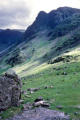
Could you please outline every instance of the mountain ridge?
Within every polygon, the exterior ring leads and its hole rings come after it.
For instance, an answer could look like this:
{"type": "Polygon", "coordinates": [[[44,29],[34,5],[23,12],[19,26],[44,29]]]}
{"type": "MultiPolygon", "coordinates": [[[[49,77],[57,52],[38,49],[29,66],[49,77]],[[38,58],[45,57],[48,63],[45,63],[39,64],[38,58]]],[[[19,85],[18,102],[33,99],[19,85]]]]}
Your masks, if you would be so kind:
{"type": "Polygon", "coordinates": [[[8,64],[14,65],[15,66],[16,63],[17,65],[19,61],[18,57],[17,59],[17,54],[20,59],[21,57],[20,62],[22,63],[28,61],[37,61],[38,59],[39,63],[42,63],[47,62],[51,59],[59,55],[72,47],[74,47],[78,46],[79,42],[79,37],[80,37],[79,33],[80,29],[80,9],[78,9],[67,7],[61,7],[56,10],[52,10],[51,12],[47,13],[43,11],[40,12],[36,18],[36,19],[31,26],[29,26],[23,35],[20,43],[15,46],[11,49],[9,49],[9,53],[7,52],[5,55],[9,54],[8,55],[7,57],[6,55],[5,61],[8,64]],[[13,63],[13,57],[14,59],[14,64],[13,63]],[[53,24],[53,27],[50,26],[53,24]],[[47,46],[47,50],[46,48],[47,46]],[[43,53],[42,51],[43,49],[43,53]],[[18,62],[16,62],[17,60],[18,62]],[[53,17],[50,17],[51,16],[53,17]],[[53,22],[50,22],[51,21],[53,22]]]}
{"type": "Polygon", "coordinates": [[[28,27],[26,31],[25,30],[24,39],[30,38],[29,37],[34,35],[35,34],[39,31],[47,28],[49,29],[53,29],[62,22],[65,20],[63,19],[65,19],[72,16],[72,15],[76,13],[80,13],[80,9],[78,9],[67,7],[61,7],[56,10],[52,10],[51,12],[47,13],[43,11],[39,12],[39,13],[32,25],[28,27]]]}
{"type": "Polygon", "coordinates": [[[7,48],[13,44],[16,44],[21,42],[21,39],[24,31],[23,30],[19,30],[13,29],[14,30],[10,29],[1,29],[0,32],[0,44],[1,46],[0,51],[2,51],[6,48],[7,48]]]}

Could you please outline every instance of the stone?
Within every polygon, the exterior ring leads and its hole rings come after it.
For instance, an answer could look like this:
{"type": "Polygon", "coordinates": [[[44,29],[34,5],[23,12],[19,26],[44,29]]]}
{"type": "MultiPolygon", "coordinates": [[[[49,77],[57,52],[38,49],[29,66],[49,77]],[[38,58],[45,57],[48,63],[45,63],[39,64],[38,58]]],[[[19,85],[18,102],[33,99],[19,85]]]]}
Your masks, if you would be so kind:
{"type": "Polygon", "coordinates": [[[78,112],[74,112],[74,115],[78,115],[79,113],[78,112]]]}
{"type": "Polygon", "coordinates": [[[80,109],[80,105],[78,105],[74,107],[78,108],[76,109],[80,109]]]}
{"type": "Polygon", "coordinates": [[[30,91],[35,92],[41,89],[39,88],[29,88],[26,90],[32,92],[30,91]]]}
{"type": "Polygon", "coordinates": [[[50,87],[46,86],[45,85],[44,89],[48,89],[50,87]]]}
{"type": "Polygon", "coordinates": [[[1,115],[0,117],[0,121],[2,119],[1,115]]]}
{"type": "Polygon", "coordinates": [[[54,86],[50,86],[50,88],[54,88],[54,86]]]}
{"type": "Polygon", "coordinates": [[[59,105],[60,106],[56,106],[56,108],[61,109],[63,109],[63,106],[59,105]]]}
{"type": "Polygon", "coordinates": [[[15,78],[16,75],[14,71],[15,70],[9,69],[8,68],[8,72],[7,70],[5,74],[7,76],[11,75],[9,76],[14,76],[15,78]]]}
{"type": "Polygon", "coordinates": [[[65,72],[63,72],[62,75],[67,75],[67,73],[65,72]]]}
{"type": "Polygon", "coordinates": [[[19,102],[20,104],[24,102],[24,100],[19,100],[19,102]]]}
{"type": "Polygon", "coordinates": [[[19,105],[19,101],[21,98],[21,86],[22,86],[20,78],[18,76],[13,70],[9,69],[3,76],[0,76],[0,111],[5,110],[8,108],[12,106],[18,106],[19,105]]]}
{"type": "Polygon", "coordinates": [[[29,110],[33,108],[32,104],[28,103],[23,105],[23,110],[29,110]]]}
{"type": "Polygon", "coordinates": [[[38,97],[37,100],[36,98],[34,102],[36,102],[43,101],[43,97],[39,96],[41,97],[38,97]]]}
{"type": "Polygon", "coordinates": [[[51,107],[49,106],[51,105],[46,102],[44,102],[41,106],[46,108],[51,107]]]}
{"type": "Polygon", "coordinates": [[[44,98],[40,97],[36,99],[35,100],[33,104],[34,107],[39,107],[40,106],[45,107],[49,107],[50,105],[44,100],[42,99],[44,98]]]}
{"type": "Polygon", "coordinates": [[[35,92],[31,91],[30,90],[30,94],[33,94],[35,92]]]}
{"type": "Polygon", "coordinates": [[[65,115],[65,113],[60,111],[51,110],[46,108],[40,107],[35,107],[37,108],[33,108],[29,110],[22,110],[24,111],[20,113],[9,119],[10,120],[70,120],[70,116],[69,115],[65,115]]]}
{"type": "Polygon", "coordinates": [[[39,102],[34,102],[33,105],[35,107],[44,106],[42,105],[46,102],[44,101],[37,101],[39,102]]]}
{"type": "Polygon", "coordinates": [[[44,89],[53,88],[53,86],[45,86],[44,89]]]}
{"type": "Polygon", "coordinates": [[[37,108],[33,108],[29,110],[24,110],[20,113],[9,119],[7,120],[70,120],[70,116],[69,115],[65,115],[65,113],[60,111],[51,110],[46,108],[40,107],[35,107],[37,108]]]}

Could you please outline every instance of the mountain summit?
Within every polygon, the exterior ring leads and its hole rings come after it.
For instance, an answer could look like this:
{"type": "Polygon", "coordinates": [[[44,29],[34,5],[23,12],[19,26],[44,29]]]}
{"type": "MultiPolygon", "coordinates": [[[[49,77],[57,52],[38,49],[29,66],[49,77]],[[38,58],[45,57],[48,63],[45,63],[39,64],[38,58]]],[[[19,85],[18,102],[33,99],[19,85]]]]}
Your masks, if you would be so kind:
{"type": "Polygon", "coordinates": [[[67,7],[61,7],[56,10],[50,11],[52,12],[47,13],[43,11],[40,12],[36,18],[36,19],[31,26],[28,27],[25,33],[25,34],[24,38],[27,39],[29,37],[33,36],[33,35],[41,30],[48,29],[53,29],[58,25],[64,21],[66,19],[73,16],[75,14],[76,14],[80,13],[80,9],[78,9],[67,7]]]}

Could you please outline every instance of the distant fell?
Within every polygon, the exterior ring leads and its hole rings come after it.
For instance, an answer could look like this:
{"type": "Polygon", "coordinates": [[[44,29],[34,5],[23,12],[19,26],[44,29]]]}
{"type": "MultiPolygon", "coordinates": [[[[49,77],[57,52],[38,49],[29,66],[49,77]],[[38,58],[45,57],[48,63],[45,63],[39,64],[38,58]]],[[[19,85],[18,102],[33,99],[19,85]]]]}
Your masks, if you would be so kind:
{"type": "Polygon", "coordinates": [[[36,33],[45,29],[53,29],[58,25],[62,23],[62,22],[68,18],[74,16],[72,15],[80,13],[80,9],[73,8],[67,7],[61,7],[56,10],[52,10],[51,12],[47,13],[43,11],[40,12],[31,26],[29,26],[25,32],[24,36],[24,40],[30,38],[32,36],[33,38],[36,33]]]}

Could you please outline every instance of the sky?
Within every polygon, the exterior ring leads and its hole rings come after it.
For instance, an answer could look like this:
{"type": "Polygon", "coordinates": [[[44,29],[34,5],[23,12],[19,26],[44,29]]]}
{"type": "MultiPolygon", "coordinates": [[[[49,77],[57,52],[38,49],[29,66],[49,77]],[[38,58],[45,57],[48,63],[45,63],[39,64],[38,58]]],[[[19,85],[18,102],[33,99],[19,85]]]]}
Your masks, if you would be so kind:
{"type": "Polygon", "coordinates": [[[15,29],[25,29],[30,25],[32,24],[35,19],[37,15],[40,11],[50,12],[50,11],[59,8],[57,7],[62,7],[66,6],[76,8],[80,8],[80,0],[0,0],[0,29],[8,29],[6,28],[15,29]]]}

